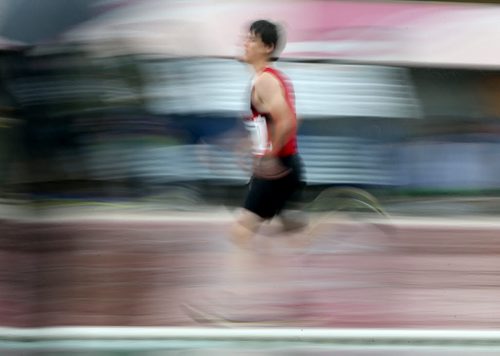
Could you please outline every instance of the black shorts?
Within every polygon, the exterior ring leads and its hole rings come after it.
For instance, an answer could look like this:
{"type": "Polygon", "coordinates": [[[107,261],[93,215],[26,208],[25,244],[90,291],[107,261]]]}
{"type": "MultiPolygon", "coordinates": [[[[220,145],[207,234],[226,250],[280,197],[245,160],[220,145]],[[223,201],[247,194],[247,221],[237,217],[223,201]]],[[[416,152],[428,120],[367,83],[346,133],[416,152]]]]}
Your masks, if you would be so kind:
{"type": "Polygon", "coordinates": [[[299,198],[300,192],[305,184],[303,180],[303,166],[299,155],[292,155],[285,157],[280,157],[282,164],[286,167],[291,168],[291,172],[284,177],[275,180],[252,177],[249,186],[249,190],[245,199],[244,208],[252,212],[265,219],[269,219],[279,214],[288,202],[295,200],[299,198]]]}

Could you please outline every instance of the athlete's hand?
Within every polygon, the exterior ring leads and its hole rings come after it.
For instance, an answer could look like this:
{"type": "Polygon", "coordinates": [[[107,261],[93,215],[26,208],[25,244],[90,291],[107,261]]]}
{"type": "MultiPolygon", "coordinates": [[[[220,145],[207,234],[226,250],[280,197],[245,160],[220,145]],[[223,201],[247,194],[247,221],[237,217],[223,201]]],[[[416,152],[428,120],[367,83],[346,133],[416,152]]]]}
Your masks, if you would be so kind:
{"type": "Polygon", "coordinates": [[[272,156],[262,156],[254,159],[253,168],[253,173],[257,178],[272,179],[278,179],[284,177],[290,173],[291,169],[283,165],[278,157],[272,156]]]}

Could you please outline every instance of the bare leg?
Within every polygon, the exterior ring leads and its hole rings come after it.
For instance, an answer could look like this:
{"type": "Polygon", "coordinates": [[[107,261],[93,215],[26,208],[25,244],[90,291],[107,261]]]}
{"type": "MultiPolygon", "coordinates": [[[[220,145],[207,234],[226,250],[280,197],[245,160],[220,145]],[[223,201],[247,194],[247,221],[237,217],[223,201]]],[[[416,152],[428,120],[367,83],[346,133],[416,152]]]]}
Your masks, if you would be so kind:
{"type": "MultiPolygon", "coordinates": [[[[289,240],[294,235],[302,235],[308,226],[308,221],[305,215],[299,212],[283,214],[279,216],[282,228],[271,236],[262,235],[259,231],[265,220],[247,210],[243,210],[232,229],[232,239],[234,243],[234,249],[228,257],[228,281],[233,293],[230,293],[234,299],[226,303],[229,313],[234,312],[241,315],[243,319],[266,320],[292,320],[303,311],[293,307],[296,303],[300,305],[303,301],[301,296],[297,297],[286,291],[293,291],[301,281],[300,270],[294,269],[300,257],[289,250],[283,244],[279,244],[278,240],[289,240]]],[[[290,244],[290,240],[283,243],[290,244]]]]}
{"type": "Polygon", "coordinates": [[[254,213],[245,209],[244,208],[238,217],[237,217],[236,221],[231,228],[231,239],[235,246],[240,249],[251,250],[254,246],[254,238],[261,225],[264,221],[264,219],[254,213]]]}
{"type": "Polygon", "coordinates": [[[275,249],[263,250],[267,247],[264,243],[276,237],[256,235],[265,220],[247,210],[243,210],[236,220],[231,229],[232,248],[225,256],[220,283],[214,296],[204,299],[211,304],[200,308],[193,308],[192,304],[188,306],[187,310],[197,321],[217,323],[227,321],[257,323],[263,323],[295,320],[295,316],[302,311],[293,306],[302,303],[287,291],[301,281],[296,268],[289,270],[295,266],[283,249],[275,249]]]}

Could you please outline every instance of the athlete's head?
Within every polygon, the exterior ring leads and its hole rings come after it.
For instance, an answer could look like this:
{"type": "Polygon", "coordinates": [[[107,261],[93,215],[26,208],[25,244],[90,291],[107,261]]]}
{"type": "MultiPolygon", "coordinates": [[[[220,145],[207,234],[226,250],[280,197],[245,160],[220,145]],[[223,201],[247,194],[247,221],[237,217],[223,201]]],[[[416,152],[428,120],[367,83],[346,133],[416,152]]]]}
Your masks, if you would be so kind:
{"type": "Polygon", "coordinates": [[[283,31],[281,27],[267,20],[259,20],[254,22],[250,25],[246,40],[245,41],[245,47],[244,60],[249,63],[251,63],[262,60],[277,60],[281,50],[283,39],[283,31]]]}

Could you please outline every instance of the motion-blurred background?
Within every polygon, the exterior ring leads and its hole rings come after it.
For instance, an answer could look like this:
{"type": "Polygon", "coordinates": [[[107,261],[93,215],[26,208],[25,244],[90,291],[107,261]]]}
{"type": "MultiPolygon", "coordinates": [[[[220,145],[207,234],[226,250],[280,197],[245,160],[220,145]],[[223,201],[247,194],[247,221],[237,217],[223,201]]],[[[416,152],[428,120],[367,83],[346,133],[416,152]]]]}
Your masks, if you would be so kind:
{"type": "MultiPolygon", "coordinates": [[[[204,296],[224,279],[223,261],[230,250],[225,240],[233,211],[242,201],[249,175],[238,163],[237,143],[245,134],[240,121],[249,111],[250,70],[237,60],[249,21],[264,18],[280,22],[287,30],[287,45],[277,66],[289,76],[295,88],[300,125],[299,146],[306,168],[305,202],[312,202],[320,192],[333,187],[359,187],[373,194],[392,218],[384,227],[355,221],[323,229],[323,238],[302,257],[275,261],[268,271],[284,265],[293,276],[281,279],[267,301],[254,299],[253,310],[285,310],[303,313],[304,325],[321,327],[404,328],[498,328],[500,228],[496,222],[500,205],[500,5],[484,2],[273,0],[0,0],[0,324],[4,326],[119,325],[196,326],[177,306],[189,296],[204,296]]],[[[16,348],[0,337],[0,350],[16,348]]],[[[44,344],[47,356],[62,349],[44,344]]],[[[326,210],[336,208],[337,199],[326,201],[326,210]]],[[[66,343],[62,350],[81,350],[66,343]]],[[[287,347],[273,354],[289,354],[287,347]]]]}
{"type": "Polygon", "coordinates": [[[233,58],[241,52],[242,37],[250,20],[266,17],[280,22],[287,28],[288,44],[277,66],[288,74],[296,88],[297,108],[301,121],[299,142],[307,169],[309,188],[338,185],[354,185],[376,190],[380,198],[436,196],[459,197],[492,197],[500,189],[499,136],[500,51],[498,26],[500,7],[489,4],[415,2],[309,1],[117,1],[3,1],[0,26],[2,71],[0,88],[1,128],[1,193],[4,198],[114,200],[155,199],[168,205],[170,198],[184,198],[174,204],[199,204],[226,203],[234,192],[238,200],[248,176],[237,164],[235,154],[227,146],[247,109],[251,71],[233,58]]]}

